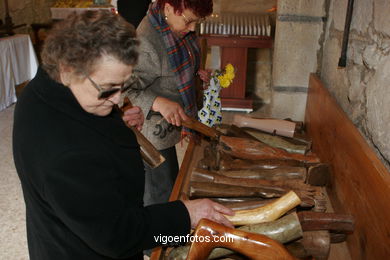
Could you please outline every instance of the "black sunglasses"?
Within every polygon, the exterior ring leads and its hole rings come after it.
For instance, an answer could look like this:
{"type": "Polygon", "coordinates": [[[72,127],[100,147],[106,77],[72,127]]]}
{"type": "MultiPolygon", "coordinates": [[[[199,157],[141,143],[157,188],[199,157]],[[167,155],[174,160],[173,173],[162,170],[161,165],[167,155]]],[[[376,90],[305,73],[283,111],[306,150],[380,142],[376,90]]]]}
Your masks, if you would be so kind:
{"type": "Polygon", "coordinates": [[[96,89],[97,89],[99,93],[98,95],[98,99],[106,99],[110,97],[119,92],[119,91],[123,93],[125,91],[133,84],[139,79],[133,74],[132,74],[129,80],[122,85],[121,87],[107,88],[103,88],[100,86],[95,82],[88,76],[87,77],[88,79],[96,89]]]}

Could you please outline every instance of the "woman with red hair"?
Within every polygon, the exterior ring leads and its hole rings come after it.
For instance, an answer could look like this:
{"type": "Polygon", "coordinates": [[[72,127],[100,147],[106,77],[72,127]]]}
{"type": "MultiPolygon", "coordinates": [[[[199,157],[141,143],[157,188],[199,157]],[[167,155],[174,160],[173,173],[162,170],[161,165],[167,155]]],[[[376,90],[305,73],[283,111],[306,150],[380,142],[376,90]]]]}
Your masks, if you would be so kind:
{"type": "Polygon", "coordinates": [[[135,106],[141,107],[146,118],[142,132],[162,154],[167,159],[162,165],[154,169],[146,165],[146,180],[144,201],[146,205],[166,202],[169,197],[178,172],[178,165],[175,146],[183,137],[192,134],[189,129],[181,128],[181,122],[189,117],[196,118],[197,114],[195,81],[195,77],[199,75],[203,81],[208,81],[208,73],[199,69],[200,57],[195,28],[203,19],[211,14],[213,6],[212,0],[158,0],[150,5],[148,12],[137,29],[137,35],[141,43],[139,62],[134,69],[134,74],[140,79],[131,88],[128,95],[135,106]]]}

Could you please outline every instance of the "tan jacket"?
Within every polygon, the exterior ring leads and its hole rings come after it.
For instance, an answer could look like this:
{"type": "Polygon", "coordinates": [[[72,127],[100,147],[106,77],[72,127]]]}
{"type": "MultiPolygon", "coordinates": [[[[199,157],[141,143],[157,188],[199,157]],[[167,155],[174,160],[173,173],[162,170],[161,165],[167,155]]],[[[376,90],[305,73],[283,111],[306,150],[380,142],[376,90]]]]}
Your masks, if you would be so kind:
{"type": "Polygon", "coordinates": [[[140,54],[138,63],[134,70],[134,74],[139,77],[139,81],[135,84],[133,84],[128,94],[134,106],[140,106],[145,116],[145,121],[142,132],[149,141],[159,150],[165,149],[173,146],[180,141],[180,136],[181,128],[176,127],[169,124],[159,115],[152,115],[151,107],[156,97],[161,96],[178,103],[183,106],[180,94],[177,88],[177,84],[175,75],[170,66],[163,39],[150,23],[146,16],[137,29],[137,35],[140,41],[140,54]]]}

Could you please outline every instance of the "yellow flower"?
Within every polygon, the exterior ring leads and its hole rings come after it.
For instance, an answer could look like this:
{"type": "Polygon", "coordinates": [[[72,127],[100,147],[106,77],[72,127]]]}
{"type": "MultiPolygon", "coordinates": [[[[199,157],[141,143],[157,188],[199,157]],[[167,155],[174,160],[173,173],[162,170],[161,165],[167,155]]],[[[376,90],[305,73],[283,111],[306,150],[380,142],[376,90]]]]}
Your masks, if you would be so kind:
{"type": "Polygon", "coordinates": [[[228,63],[225,67],[225,70],[227,74],[233,74],[233,76],[235,71],[233,65],[229,63],[229,65],[228,63]]]}
{"type": "Polygon", "coordinates": [[[221,76],[218,77],[221,87],[225,88],[230,87],[228,86],[232,83],[231,82],[228,78],[221,76]]]}
{"type": "Polygon", "coordinates": [[[234,72],[232,73],[227,72],[225,75],[225,77],[229,79],[231,82],[233,80],[235,76],[234,72]]]}

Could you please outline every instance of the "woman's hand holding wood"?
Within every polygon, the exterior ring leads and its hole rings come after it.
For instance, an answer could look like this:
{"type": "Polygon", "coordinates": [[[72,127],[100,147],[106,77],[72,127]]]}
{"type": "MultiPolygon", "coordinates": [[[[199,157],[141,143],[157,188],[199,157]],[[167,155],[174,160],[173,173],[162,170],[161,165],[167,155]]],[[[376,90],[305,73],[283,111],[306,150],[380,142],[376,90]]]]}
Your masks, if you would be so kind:
{"type": "Polygon", "coordinates": [[[175,102],[163,97],[157,97],[154,102],[152,108],[153,111],[160,112],[167,122],[173,125],[177,126],[181,126],[181,122],[189,120],[189,118],[185,113],[182,107],[179,103],[175,102]]]}
{"type": "Polygon", "coordinates": [[[200,220],[204,218],[208,219],[213,221],[224,225],[228,227],[235,228],[230,222],[224,215],[232,216],[234,215],[234,211],[222,205],[212,201],[208,199],[198,199],[196,200],[185,200],[183,201],[189,213],[191,220],[191,228],[195,228],[200,220]]]}
{"type": "Polygon", "coordinates": [[[141,131],[144,121],[144,116],[142,111],[140,107],[135,106],[126,110],[123,115],[122,118],[128,125],[133,126],[137,128],[137,130],[141,131]]]}

